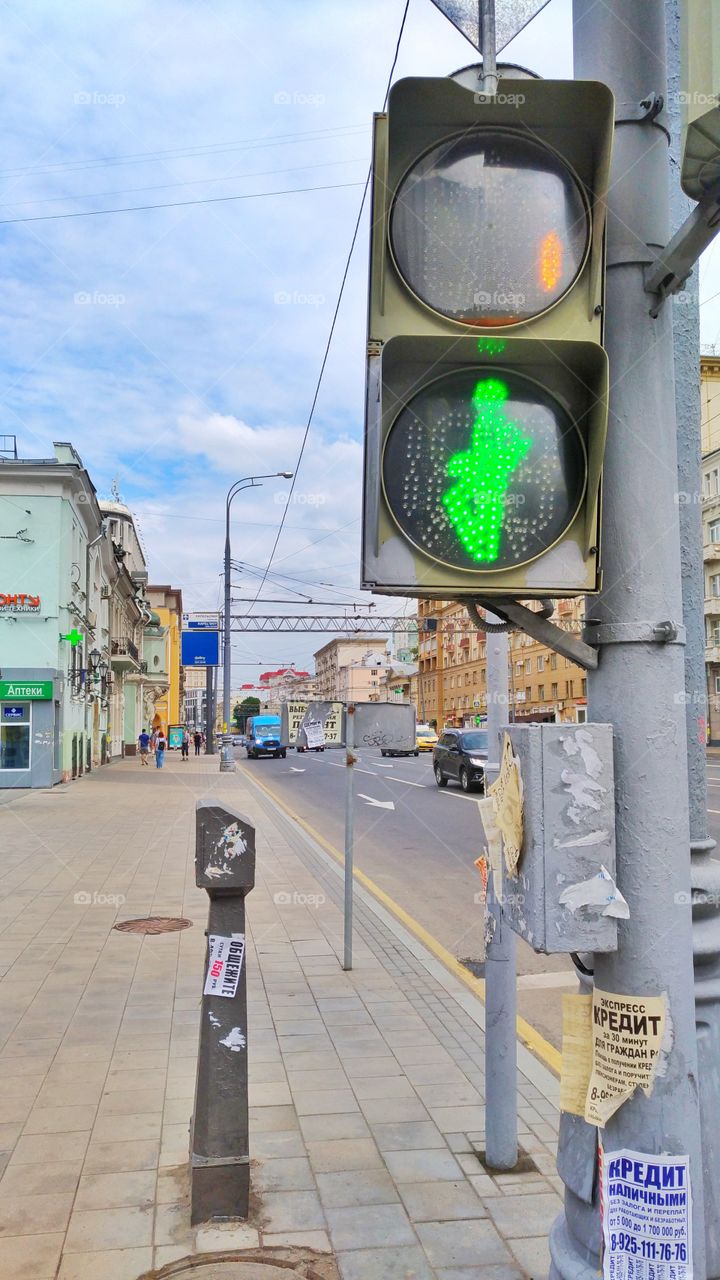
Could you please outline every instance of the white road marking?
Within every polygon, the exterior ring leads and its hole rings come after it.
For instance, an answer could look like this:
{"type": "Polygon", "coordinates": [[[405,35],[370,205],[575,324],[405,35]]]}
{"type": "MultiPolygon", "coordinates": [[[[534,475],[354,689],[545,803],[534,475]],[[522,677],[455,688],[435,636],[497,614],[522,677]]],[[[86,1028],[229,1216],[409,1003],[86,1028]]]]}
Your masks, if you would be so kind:
{"type": "MultiPolygon", "coordinates": [[[[470,800],[474,803],[476,803],[476,797],[464,793],[460,791],[451,791],[438,788],[438,789],[442,795],[470,800]]],[[[479,795],[483,793],[476,793],[479,795]]]]}
{"type": "Polygon", "coordinates": [[[293,773],[301,773],[305,772],[305,768],[299,768],[291,766],[289,771],[293,773]]]}
{"type": "Polygon", "coordinates": [[[394,810],[394,802],[390,801],[381,801],[362,793],[358,793],[358,798],[363,798],[371,807],[380,807],[385,809],[394,810]]]}
{"type": "Polygon", "coordinates": [[[384,761],[375,761],[375,767],[386,768],[392,769],[394,766],[384,761]]]}
{"type": "MultiPolygon", "coordinates": [[[[367,770],[355,765],[353,770],[357,773],[364,773],[374,777],[378,776],[370,770],[367,770]]],[[[332,761],[327,761],[326,763],[335,767],[339,767],[345,769],[347,765],[332,761]]]]}
{"type": "Polygon", "coordinates": [[[395,778],[391,779],[388,779],[388,781],[402,783],[406,785],[410,785],[416,787],[424,788],[429,784],[422,784],[414,782],[399,778],[395,778]]]}

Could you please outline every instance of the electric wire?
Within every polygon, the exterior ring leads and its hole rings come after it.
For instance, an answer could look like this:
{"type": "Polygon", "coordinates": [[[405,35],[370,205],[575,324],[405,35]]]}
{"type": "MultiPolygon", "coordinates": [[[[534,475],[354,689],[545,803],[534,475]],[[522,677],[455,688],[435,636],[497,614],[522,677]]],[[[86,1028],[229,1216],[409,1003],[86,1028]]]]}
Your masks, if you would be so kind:
{"type": "Polygon", "coordinates": [[[312,187],[306,187],[215,197],[208,197],[185,201],[169,202],[147,205],[120,207],[111,209],[79,211],[5,219],[0,219],[0,225],[16,225],[44,221],[55,221],[100,216],[131,212],[150,211],[172,208],[178,208],[255,199],[276,196],[347,188],[361,186],[361,181],[344,183],[328,184],[312,187]]]}
{"type": "Polygon", "coordinates": [[[342,165],[365,163],[365,156],[351,159],[334,160],[292,167],[206,177],[200,177],[179,182],[128,188],[122,188],[99,192],[58,194],[53,196],[20,201],[4,201],[0,198],[0,208],[14,208],[73,200],[104,198],[118,195],[133,194],[149,191],[159,191],[211,183],[237,181],[258,176],[271,176],[281,174],[303,172],[342,165]]]}
{"type": "Polygon", "coordinates": [[[26,166],[0,171],[0,178],[9,177],[42,176],[60,172],[72,172],[90,169],[110,167],[119,164],[147,163],[167,159],[200,158],[242,150],[260,150],[275,146],[281,146],[304,141],[324,141],[330,134],[339,137],[346,136],[348,132],[361,132],[367,129],[367,124],[360,123],[275,135],[262,135],[258,137],[230,142],[209,144],[154,151],[122,154],[118,156],[98,157],[93,160],[57,162],[43,167],[26,166]]]}
{"type": "MultiPolygon", "coordinates": [[[[256,603],[274,560],[275,553],[284,527],[286,515],[295,486],[314,416],[335,330],[351,262],[357,239],[370,182],[371,169],[369,169],[365,182],[362,196],[340,285],[335,307],[303,437],[294,470],[286,505],[282,515],[266,569],[256,596],[256,603]]],[[[383,109],[385,108],[398,58],[409,9],[410,0],[406,0],[384,96],[383,109]]],[[[247,610],[249,614],[254,604],[247,610]]]]}

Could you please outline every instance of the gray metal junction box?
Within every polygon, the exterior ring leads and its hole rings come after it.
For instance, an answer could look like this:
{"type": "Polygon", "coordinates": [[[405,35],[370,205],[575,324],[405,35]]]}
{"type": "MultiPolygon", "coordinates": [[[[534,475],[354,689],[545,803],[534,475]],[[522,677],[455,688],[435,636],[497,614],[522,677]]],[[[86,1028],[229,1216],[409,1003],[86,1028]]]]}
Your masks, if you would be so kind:
{"type": "Polygon", "coordinates": [[[616,861],[612,725],[594,724],[511,725],[506,728],[519,761],[523,786],[524,832],[517,877],[511,877],[503,860],[503,909],[509,925],[537,951],[542,953],[609,952],[617,949],[617,917],[628,911],[615,886],[616,861]]]}

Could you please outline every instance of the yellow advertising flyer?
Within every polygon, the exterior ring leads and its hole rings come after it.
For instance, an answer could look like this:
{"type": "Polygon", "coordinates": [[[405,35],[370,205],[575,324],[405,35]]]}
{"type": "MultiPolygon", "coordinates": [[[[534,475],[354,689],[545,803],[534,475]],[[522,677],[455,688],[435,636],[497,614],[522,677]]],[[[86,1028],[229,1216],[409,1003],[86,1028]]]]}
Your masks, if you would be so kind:
{"type": "Polygon", "coordinates": [[[592,1067],[592,1037],[591,1032],[592,996],[581,994],[562,994],[562,1009],[563,1017],[560,1110],[584,1117],[592,1067]]]}
{"type": "Polygon", "coordinates": [[[666,996],[632,996],[607,992],[595,988],[592,997],[592,1069],[584,1117],[588,1122],[602,1127],[621,1105],[640,1087],[649,1095],[652,1091],[654,1076],[659,1062],[666,1025],[666,996]]]}
{"type": "Polygon", "coordinates": [[[505,733],[504,737],[500,771],[497,780],[488,788],[488,793],[495,801],[497,825],[501,832],[507,872],[510,876],[515,877],[522,847],[523,835],[522,787],[518,761],[514,755],[509,735],[505,733]]]}

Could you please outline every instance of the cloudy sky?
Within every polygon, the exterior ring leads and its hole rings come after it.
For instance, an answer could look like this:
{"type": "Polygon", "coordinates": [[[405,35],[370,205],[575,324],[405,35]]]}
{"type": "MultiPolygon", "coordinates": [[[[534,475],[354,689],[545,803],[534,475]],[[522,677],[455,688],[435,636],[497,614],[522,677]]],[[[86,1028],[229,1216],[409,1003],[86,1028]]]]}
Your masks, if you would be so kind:
{"type": "MultiPolygon", "coordinates": [[[[214,608],[219,602],[224,492],[236,477],[295,468],[369,162],[372,111],[381,107],[405,0],[211,0],[63,0],[15,0],[4,5],[1,50],[5,125],[0,218],[3,222],[1,344],[4,431],[15,433],[22,456],[49,456],[53,439],[73,442],[104,497],[116,479],[122,497],[138,514],[153,579],[181,587],[187,608],[214,608]],[[160,204],[174,207],[76,217],[56,215],[160,204]]],[[[366,600],[358,585],[367,248],[367,227],[362,225],[313,425],[265,596],[346,604],[366,600]]],[[[272,480],[234,505],[233,554],[248,567],[236,577],[236,596],[252,600],[272,546],[289,484],[272,480]]],[[[396,73],[442,75],[473,60],[471,48],[428,0],[412,0],[396,73]]],[[[504,55],[547,76],[571,76],[570,0],[553,0],[504,55]]],[[[325,637],[247,636],[236,638],[234,684],[250,680],[264,667],[292,661],[305,667],[325,637]]],[[[704,339],[718,339],[710,322],[704,339]]]]}

